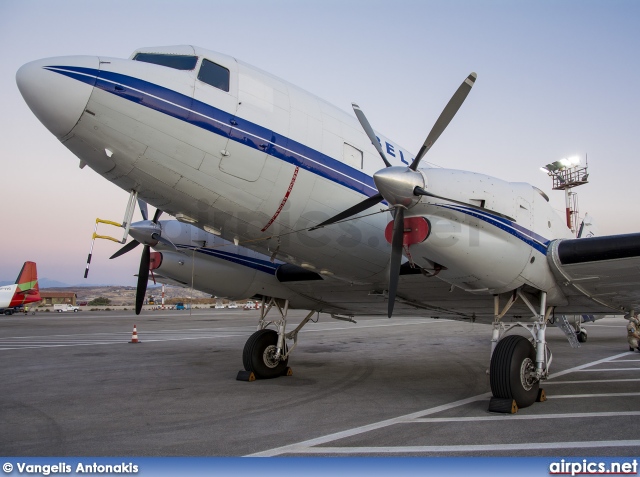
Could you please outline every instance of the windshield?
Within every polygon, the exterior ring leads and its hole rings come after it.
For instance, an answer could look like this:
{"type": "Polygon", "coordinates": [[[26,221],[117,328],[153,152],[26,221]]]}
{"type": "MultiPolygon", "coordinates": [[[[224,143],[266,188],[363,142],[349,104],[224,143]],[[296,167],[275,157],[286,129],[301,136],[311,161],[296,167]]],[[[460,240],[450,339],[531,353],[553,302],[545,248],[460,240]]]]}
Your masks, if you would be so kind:
{"type": "Polygon", "coordinates": [[[197,62],[198,56],[149,53],[137,53],[133,59],[133,60],[155,64],[181,70],[193,70],[197,62]]]}

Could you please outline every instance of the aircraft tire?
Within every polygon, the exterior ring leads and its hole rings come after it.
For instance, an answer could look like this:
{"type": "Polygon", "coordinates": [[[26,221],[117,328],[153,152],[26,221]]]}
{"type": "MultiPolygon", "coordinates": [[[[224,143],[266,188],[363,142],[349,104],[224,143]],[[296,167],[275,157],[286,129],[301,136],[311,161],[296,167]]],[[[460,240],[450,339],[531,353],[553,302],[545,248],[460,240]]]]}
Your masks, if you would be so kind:
{"type": "Polygon", "coordinates": [[[528,407],[536,401],[540,381],[526,382],[527,375],[535,371],[536,361],[536,354],[533,345],[524,337],[517,335],[509,335],[498,342],[492,357],[490,367],[490,383],[492,392],[495,397],[515,400],[518,408],[528,407]]]}
{"type": "Polygon", "coordinates": [[[584,343],[587,342],[587,333],[583,331],[581,331],[577,333],[577,338],[580,343],[584,343]]]}
{"type": "Polygon", "coordinates": [[[250,336],[245,345],[243,352],[243,364],[246,370],[254,373],[257,379],[268,379],[277,377],[282,375],[287,366],[288,360],[281,360],[277,363],[269,360],[269,355],[275,353],[278,339],[278,335],[276,331],[269,329],[263,329],[257,331],[250,336]]]}

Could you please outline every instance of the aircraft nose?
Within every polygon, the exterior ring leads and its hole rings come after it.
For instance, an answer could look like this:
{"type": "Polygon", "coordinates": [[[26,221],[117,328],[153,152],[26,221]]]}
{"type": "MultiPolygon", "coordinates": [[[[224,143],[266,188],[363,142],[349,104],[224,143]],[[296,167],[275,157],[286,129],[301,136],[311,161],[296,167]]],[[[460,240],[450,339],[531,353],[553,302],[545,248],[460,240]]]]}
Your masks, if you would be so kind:
{"type": "Polygon", "coordinates": [[[35,61],[23,65],[16,73],[16,81],[19,89],[28,106],[40,121],[59,139],[64,137],[72,130],[79,120],[89,100],[95,82],[99,67],[99,58],[91,56],[70,56],[64,57],[49,58],[35,61]]]}

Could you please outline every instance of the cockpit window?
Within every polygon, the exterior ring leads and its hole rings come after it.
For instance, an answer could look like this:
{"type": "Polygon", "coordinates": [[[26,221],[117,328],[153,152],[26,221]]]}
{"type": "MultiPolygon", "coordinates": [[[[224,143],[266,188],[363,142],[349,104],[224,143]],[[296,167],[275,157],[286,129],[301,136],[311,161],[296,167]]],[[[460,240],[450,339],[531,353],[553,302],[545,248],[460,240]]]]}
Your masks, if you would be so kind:
{"type": "Polygon", "coordinates": [[[155,64],[181,70],[192,70],[195,68],[198,58],[197,56],[149,53],[137,53],[132,60],[155,64]]]}
{"type": "Polygon", "coordinates": [[[227,92],[229,91],[230,73],[228,69],[221,66],[204,58],[198,75],[198,79],[217,88],[227,92]]]}

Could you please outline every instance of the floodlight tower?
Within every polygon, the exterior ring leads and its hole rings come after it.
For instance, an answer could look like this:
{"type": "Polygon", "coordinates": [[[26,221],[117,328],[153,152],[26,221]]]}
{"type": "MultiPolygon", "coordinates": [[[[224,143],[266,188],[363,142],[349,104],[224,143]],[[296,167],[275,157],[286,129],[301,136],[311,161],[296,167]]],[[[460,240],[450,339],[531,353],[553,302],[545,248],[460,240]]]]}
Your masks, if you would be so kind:
{"type": "Polygon", "coordinates": [[[578,186],[588,183],[588,162],[585,155],[585,165],[581,166],[579,157],[575,156],[570,158],[564,158],[549,164],[540,169],[549,175],[553,180],[553,190],[565,190],[566,217],[567,225],[575,234],[578,228],[578,205],[577,194],[571,190],[578,186]]]}

